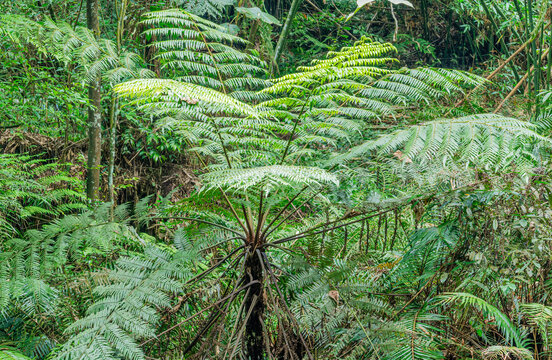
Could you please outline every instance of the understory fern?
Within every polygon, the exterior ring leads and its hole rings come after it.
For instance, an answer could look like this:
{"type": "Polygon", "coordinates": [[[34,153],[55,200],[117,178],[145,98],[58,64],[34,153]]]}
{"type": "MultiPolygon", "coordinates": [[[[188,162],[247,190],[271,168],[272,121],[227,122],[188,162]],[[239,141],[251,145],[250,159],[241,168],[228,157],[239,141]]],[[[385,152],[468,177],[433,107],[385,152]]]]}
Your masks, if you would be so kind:
{"type": "Polygon", "coordinates": [[[160,319],[159,310],[171,308],[171,299],[169,294],[180,292],[183,286],[178,280],[183,278],[186,273],[173,258],[173,254],[159,249],[153,246],[148,246],[141,257],[123,258],[118,261],[115,270],[110,272],[109,279],[112,283],[108,285],[97,287],[94,291],[101,299],[88,309],[87,316],[75,322],[65,331],[69,335],[74,335],[56,355],[56,359],[103,359],[107,360],[123,358],[133,360],[142,360],[146,358],[136,341],[143,339],[155,338],[155,326],[160,319]]]}
{"type": "Polygon", "coordinates": [[[78,179],[72,177],[63,169],[63,165],[53,162],[49,163],[43,160],[26,155],[17,155],[1,154],[0,159],[0,240],[6,236],[14,237],[25,230],[25,224],[33,219],[51,220],[61,215],[81,210],[85,207],[83,196],[80,192],[81,185],[78,179]]]}
{"type": "Polygon", "coordinates": [[[120,51],[114,42],[103,38],[97,39],[90,29],[80,26],[74,27],[67,23],[57,23],[48,18],[42,23],[33,22],[23,17],[8,15],[0,17],[0,31],[8,36],[15,42],[33,45],[40,53],[52,55],[64,64],[75,64],[82,77],[89,82],[99,77],[103,77],[108,83],[115,84],[137,78],[154,78],[154,73],[146,68],[142,59],[135,52],[128,50],[120,51]]]}
{"type": "Polygon", "coordinates": [[[484,300],[468,293],[451,293],[442,295],[443,304],[457,304],[463,306],[470,306],[475,308],[482,312],[485,317],[490,320],[492,319],[505,338],[506,342],[518,348],[526,348],[529,342],[525,337],[526,335],[512,323],[510,319],[503,313],[495,307],[484,300]]]}
{"type": "Polygon", "coordinates": [[[39,230],[28,230],[20,237],[15,236],[2,242],[0,249],[0,313],[9,311],[13,304],[27,316],[51,316],[55,314],[61,294],[57,288],[48,282],[70,264],[85,262],[89,259],[109,256],[123,246],[138,249],[145,246],[145,242],[134,229],[125,223],[129,219],[127,206],[121,205],[112,213],[109,204],[95,210],[76,215],[69,215],[53,221],[39,230]]]}

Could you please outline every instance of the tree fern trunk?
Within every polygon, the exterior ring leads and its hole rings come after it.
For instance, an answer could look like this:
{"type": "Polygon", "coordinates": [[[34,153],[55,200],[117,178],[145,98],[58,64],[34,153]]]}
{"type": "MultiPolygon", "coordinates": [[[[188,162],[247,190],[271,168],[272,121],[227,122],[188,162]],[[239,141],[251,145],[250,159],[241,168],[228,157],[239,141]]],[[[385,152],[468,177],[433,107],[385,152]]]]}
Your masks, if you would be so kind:
{"type": "Polygon", "coordinates": [[[246,277],[245,282],[259,281],[258,283],[251,285],[248,296],[245,301],[245,306],[248,316],[246,321],[245,334],[245,344],[246,358],[249,360],[264,360],[263,323],[265,307],[263,292],[264,275],[260,255],[254,251],[249,253],[245,263],[246,277]]]}

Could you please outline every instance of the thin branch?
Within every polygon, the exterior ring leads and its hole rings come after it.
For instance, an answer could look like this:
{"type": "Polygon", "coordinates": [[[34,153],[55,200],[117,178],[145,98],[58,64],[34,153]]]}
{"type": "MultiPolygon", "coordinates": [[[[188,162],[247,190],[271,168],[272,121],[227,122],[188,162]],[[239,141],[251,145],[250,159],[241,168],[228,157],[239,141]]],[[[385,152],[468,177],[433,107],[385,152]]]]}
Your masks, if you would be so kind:
{"type": "Polygon", "coordinates": [[[288,153],[290,147],[298,125],[301,119],[301,118],[305,113],[305,108],[307,103],[310,99],[312,95],[312,90],[309,94],[309,95],[305,101],[304,101],[300,111],[294,124],[294,126],[289,136],[289,139],[286,145],[283,155],[281,159],[280,164],[281,166],[284,162],[286,157],[287,157],[288,153]]]}
{"type": "MultiPolygon", "coordinates": [[[[267,234],[266,232],[270,229],[270,228],[285,211],[288,207],[292,205],[293,201],[295,201],[300,195],[302,193],[307,189],[308,189],[308,186],[306,186],[302,189],[290,200],[288,202],[273,219],[267,226],[265,230],[263,232],[261,237],[265,237],[269,235],[272,231],[267,234]]],[[[274,228],[278,228],[278,227],[281,223],[279,224],[274,228]]]]}
{"type": "Polygon", "coordinates": [[[337,223],[347,219],[356,217],[366,215],[366,213],[361,213],[351,216],[343,218],[330,222],[318,225],[302,233],[268,243],[272,245],[279,244],[315,235],[347,226],[381,215],[392,211],[396,209],[395,207],[387,210],[382,211],[347,223],[340,224],[330,228],[324,229],[311,233],[310,232],[318,228],[326,226],[333,223],[337,223]]]}

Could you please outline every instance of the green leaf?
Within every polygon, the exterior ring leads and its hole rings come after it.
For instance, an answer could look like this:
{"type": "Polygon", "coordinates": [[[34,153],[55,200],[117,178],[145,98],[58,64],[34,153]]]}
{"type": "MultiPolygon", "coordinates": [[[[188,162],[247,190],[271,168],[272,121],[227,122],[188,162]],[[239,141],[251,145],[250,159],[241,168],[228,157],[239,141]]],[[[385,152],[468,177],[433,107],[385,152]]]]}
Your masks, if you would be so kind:
{"type": "Polygon", "coordinates": [[[0,360],[30,360],[30,358],[16,351],[9,348],[0,348],[0,360]]]}
{"type": "Polygon", "coordinates": [[[240,13],[244,15],[248,18],[255,20],[259,20],[265,23],[272,25],[276,25],[281,26],[281,24],[279,20],[273,16],[263,11],[257,7],[248,8],[244,7],[237,7],[236,10],[240,13]]]}
{"type": "MultiPolygon", "coordinates": [[[[346,20],[348,20],[358,12],[362,7],[375,1],[376,0],[357,0],[357,7],[355,11],[350,14],[349,15],[346,20]]],[[[405,0],[387,0],[391,3],[397,5],[406,5],[411,7],[414,8],[413,4],[409,1],[405,0]]]]}

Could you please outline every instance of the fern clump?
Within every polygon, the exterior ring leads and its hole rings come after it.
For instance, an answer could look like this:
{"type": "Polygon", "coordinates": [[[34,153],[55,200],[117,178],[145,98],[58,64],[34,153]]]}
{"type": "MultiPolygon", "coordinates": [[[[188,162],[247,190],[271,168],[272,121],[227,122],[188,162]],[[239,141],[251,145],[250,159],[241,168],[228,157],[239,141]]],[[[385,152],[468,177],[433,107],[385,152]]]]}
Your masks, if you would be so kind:
{"type": "Polygon", "coordinates": [[[137,78],[153,78],[155,74],[143,66],[143,61],[135,52],[128,50],[120,51],[114,41],[103,38],[97,39],[91,30],[81,26],[74,27],[67,23],[57,23],[49,19],[41,23],[34,22],[20,16],[7,15],[0,17],[0,31],[8,35],[13,41],[34,46],[39,53],[51,55],[62,63],[75,65],[82,78],[89,82],[101,76],[107,83],[114,84],[137,78]]]}
{"type": "Polygon", "coordinates": [[[78,179],[69,175],[64,169],[64,165],[53,162],[49,163],[38,158],[26,155],[16,155],[2,154],[0,160],[0,238],[9,237],[14,237],[26,230],[26,226],[32,221],[41,220],[45,222],[62,215],[81,210],[85,208],[84,200],[81,191],[82,185],[78,179]]]}

